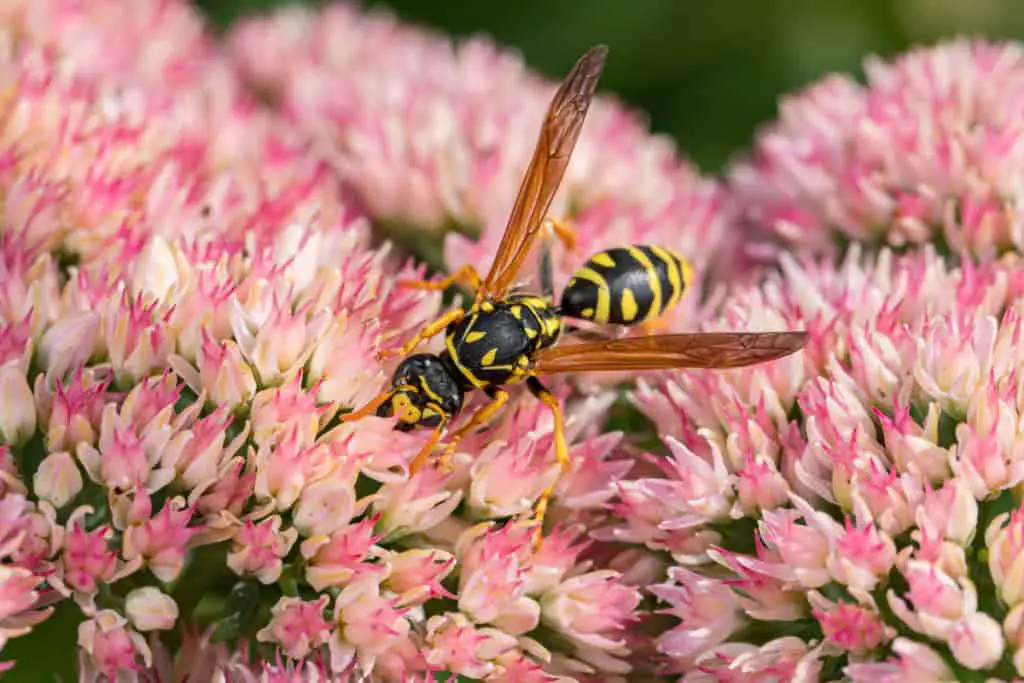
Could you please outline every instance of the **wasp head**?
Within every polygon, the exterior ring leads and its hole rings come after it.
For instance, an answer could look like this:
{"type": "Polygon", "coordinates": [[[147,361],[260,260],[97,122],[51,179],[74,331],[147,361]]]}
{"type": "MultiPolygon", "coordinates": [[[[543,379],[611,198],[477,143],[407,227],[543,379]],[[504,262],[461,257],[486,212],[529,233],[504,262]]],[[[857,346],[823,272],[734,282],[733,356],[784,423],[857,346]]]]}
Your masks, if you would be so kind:
{"type": "Polygon", "coordinates": [[[378,408],[377,415],[383,417],[398,416],[399,421],[396,428],[405,431],[423,427],[435,428],[443,421],[447,422],[456,416],[462,406],[463,392],[440,357],[428,354],[418,354],[406,358],[397,368],[392,379],[389,399],[378,408]]]}

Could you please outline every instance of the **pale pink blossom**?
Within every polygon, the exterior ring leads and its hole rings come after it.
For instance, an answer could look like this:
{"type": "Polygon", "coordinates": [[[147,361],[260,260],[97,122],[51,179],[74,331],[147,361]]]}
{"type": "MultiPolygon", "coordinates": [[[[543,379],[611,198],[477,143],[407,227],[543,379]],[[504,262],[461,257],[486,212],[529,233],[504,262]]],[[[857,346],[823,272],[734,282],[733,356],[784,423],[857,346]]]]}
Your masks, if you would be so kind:
{"type": "Polygon", "coordinates": [[[6,443],[16,446],[22,445],[34,433],[37,423],[37,416],[31,388],[23,371],[13,364],[0,366],[0,424],[0,435],[6,443]]]}
{"type": "Polygon", "coordinates": [[[703,576],[680,566],[668,569],[669,583],[653,586],[651,592],[670,606],[662,610],[679,618],[681,622],[663,633],[657,640],[658,651],[679,662],[692,662],[696,656],[726,641],[744,622],[740,606],[735,599],[733,591],[725,582],[703,576]]]}
{"type": "Polygon", "coordinates": [[[817,592],[811,592],[809,596],[814,616],[818,621],[826,638],[843,649],[857,655],[867,655],[895,636],[895,629],[887,627],[875,604],[862,605],[840,601],[832,603],[817,592]]]}
{"type": "Polygon", "coordinates": [[[890,606],[900,619],[917,632],[941,640],[949,638],[952,630],[960,620],[973,614],[977,608],[977,590],[968,578],[955,580],[934,566],[918,560],[910,560],[902,571],[909,587],[903,599],[890,589],[886,595],[890,606]]]}
{"type": "Polygon", "coordinates": [[[150,666],[152,653],[144,638],[128,626],[128,621],[114,610],[101,610],[92,618],[81,623],[78,628],[78,645],[81,649],[81,659],[87,671],[91,669],[111,679],[115,678],[119,672],[139,671],[143,666],[150,666]]]}
{"type": "Polygon", "coordinates": [[[584,661],[588,661],[588,654],[594,652],[600,663],[606,665],[610,656],[624,657],[630,653],[626,644],[625,631],[641,598],[639,591],[632,587],[622,585],[617,582],[618,573],[611,570],[602,570],[571,577],[564,580],[540,599],[542,622],[555,628],[577,647],[575,655],[584,661]]]}
{"type": "Polygon", "coordinates": [[[917,513],[917,520],[920,527],[934,530],[948,540],[964,545],[968,544],[975,534],[978,517],[978,505],[965,481],[961,479],[950,479],[937,490],[926,490],[917,513]]]}
{"type": "Polygon", "coordinates": [[[782,637],[766,643],[760,647],[741,643],[727,643],[699,658],[693,671],[683,676],[681,680],[686,682],[707,680],[737,682],[747,680],[790,680],[796,683],[811,683],[818,680],[822,667],[823,646],[811,648],[801,639],[794,637],[782,637]]]}
{"type": "Polygon", "coordinates": [[[280,516],[274,515],[258,522],[248,519],[238,526],[233,535],[233,544],[227,558],[227,565],[238,575],[253,574],[264,584],[274,583],[279,578],[283,568],[282,558],[287,554],[297,539],[297,531],[293,528],[282,529],[283,521],[280,516]]]}
{"type": "Polygon", "coordinates": [[[323,616],[329,599],[326,594],[314,601],[305,601],[298,598],[282,597],[271,610],[271,622],[257,633],[257,640],[274,643],[291,659],[302,660],[313,651],[327,643],[333,630],[323,616]]]}
{"type": "Polygon", "coordinates": [[[888,683],[910,683],[926,680],[938,683],[953,683],[960,680],[955,672],[951,669],[942,656],[928,645],[899,636],[891,643],[894,656],[883,662],[872,662],[854,663],[845,668],[845,672],[855,683],[873,683],[877,681],[888,683]]]}
{"type": "Polygon", "coordinates": [[[407,637],[411,627],[405,616],[406,610],[395,607],[396,599],[382,597],[376,576],[368,574],[344,588],[335,600],[334,609],[334,619],[336,627],[329,644],[332,654],[331,666],[336,671],[344,670],[355,660],[364,671],[371,671],[380,655],[407,637]]]}
{"type": "Polygon", "coordinates": [[[174,627],[179,615],[179,609],[173,598],[154,587],[143,587],[132,591],[127,596],[125,602],[125,614],[135,628],[141,631],[168,630],[174,627]]]}
{"type": "Polygon", "coordinates": [[[496,669],[494,661],[502,655],[513,650],[517,643],[514,637],[496,628],[476,628],[463,614],[455,612],[432,616],[426,623],[428,648],[425,657],[428,664],[465,677],[490,680],[496,669]]]}
{"type": "MultiPolygon", "coordinates": [[[[160,511],[145,519],[134,521],[123,530],[122,555],[127,560],[141,559],[145,566],[159,579],[166,582],[172,581],[178,577],[185,560],[186,553],[194,536],[200,532],[199,528],[189,526],[194,510],[180,498],[173,498],[166,501],[160,511]]],[[[144,492],[138,492],[139,497],[145,496],[144,492]]]]}
{"type": "Polygon", "coordinates": [[[527,595],[540,595],[549,591],[559,584],[570,571],[587,568],[589,564],[576,564],[582,554],[592,542],[585,538],[582,526],[565,528],[555,528],[544,535],[539,545],[535,550],[525,576],[527,595]]]}
{"type": "Polygon", "coordinates": [[[462,492],[449,490],[442,485],[446,477],[435,468],[423,468],[416,472],[405,482],[387,482],[378,491],[372,506],[373,510],[380,513],[380,530],[392,537],[425,531],[434,527],[450,515],[462,499],[462,492]]]}
{"type": "Polygon", "coordinates": [[[347,524],[358,510],[363,509],[368,501],[361,501],[357,504],[355,497],[355,476],[336,469],[324,478],[313,482],[304,487],[293,509],[293,523],[297,531],[304,536],[311,537],[329,535],[347,524]]]}
{"type": "Polygon", "coordinates": [[[1012,655],[1012,661],[1018,675],[1024,675],[1024,629],[1024,608],[1018,605],[1010,610],[1003,622],[1002,629],[1006,639],[1008,649],[1012,655]]]}
{"type": "Polygon", "coordinates": [[[948,640],[950,649],[957,661],[972,670],[988,669],[996,665],[1003,655],[1005,644],[1000,624],[992,617],[983,613],[974,613],[957,622],[953,627],[948,640]]]}
{"type": "Polygon", "coordinates": [[[340,587],[346,585],[355,578],[383,573],[384,566],[374,563],[375,544],[381,537],[374,534],[374,527],[377,521],[377,517],[369,517],[357,523],[348,525],[336,530],[329,535],[314,535],[302,541],[300,545],[300,552],[306,560],[305,577],[308,583],[316,590],[323,590],[331,586],[340,587]]]}
{"type": "Polygon", "coordinates": [[[279,387],[261,390],[252,398],[251,409],[252,438],[258,446],[272,446],[284,438],[289,436],[295,440],[296,447],[312,446],[323,423],[325,410],[317,406],[315,393],[303,391],[300,374],[295,374],[279,387]]]}
{"type": "Polygon", "coordinates": [[[437,549],[412,549],[397,553],[390,553],[383,558],[388,567],[387,576],[382,583],[386,588],[399,596],[402,604],[417,604],[437,596],[454,597],[443,585],[443,581],[455,567],[455,557],[450,553],[437,549]]]}
{"type": "Polygon", "coordinates": [[[75,453],[92,482],[124,490],[140,485],[151,491],[159,490],[173,479],[173,469],[161,466],[161,460],[168,457],[168,450],[184,448],[189,436],[183,432],[175,433],[167,423],[170,416],[170,411],[161,411],[151,423],[134,421],[127,415],[120,412],[115,404],[109,402],[104,408],[97,445],[79,443],[75,453]]]}
{"type": "Polygon", "coordinates": [[[179,356],[170,356],[168,363],[196,393],[205,393],[214,404],[233,409],[252,398],[256,391],[257,385],[252,369],[244,359],[237,344],[230,340],[219,342],[205,334],[196,352],[195,369],[179,356]]]}
{"type": "Polygon", "coordinates": [[[53,452],[42,461],[33,477],[33,489],[40,498],[49,502],[56,508],[61,508],[69,504],[78,494],[82,490],[83,482],[82,475],[74,458],[68,452],[53,452]]]}
{"type": "Polygon", "coordinates": [[[60,581],[57,587],[57,591],[67,590],[88,596],[96,594],[100,584],[104,584],[113,579],[118,569],[118,558],[116,553],[108,548],[108,541],[112,535],[112,531],[109,527],[101,526],[90,531],[83,527],[85,517],[92,509],[80,508],[73,512],[67,523],[58,564],[60,581]]]}
{"type": "Polygon", "coordinates": [[[1008,515],[1004,514],[997,516],[985,531],[986,546],[989,550],[988,559],[988,569],[998,591],[1000,598],[1009,606],[1016,607],[1024,597],[1024,508],[1018,508],[1008,515]]]}
{"type": "Polygon", "coordinates": [[[560,467],[549,456],[551,443],[549,439],[525,438],[513,445],[494,441],[475,458],[470,473],[470,486],[466,502],[474,516],[480,518],[496,518],[528,513],[543,490],[553,483],[560,473],[560,467]]]}
{"type": "Polygon", "coordinates": [[[766,546],[777,554],[780,569],[785,568],[786,575],[807,588],[819,588],[831,579],[827,566],[831,553],[831,539],[812,524],[808,523],[800,524],[796,521],[802,516],[797,510],[774,510],[765,512],[760,527],[760,535],[766,546]]]}
{"type": "Polygon", "coordinates": [[[510,523],[497,528],[489,521],[466,530],[458,539],[456,549],[460,567],[458,601],[460,610],[476,623],[491,623],[514,635],[524,634],[537,626],[541,612],[540,604],[526,594],[526,572],[532,552],[534,525],[510,523]]]}
{"type": "Polygon", "coordinates": [[[39,429],[43,432],[47,448],[51,451],[73,450],[77,443],[95,443],[97,437],[109,381],[92,373],[86,374],[80,367],[68,382],[57,379],[52,392],[47,386],[43,377],[36,378],[35,395],[39,418],[39,429]]]}

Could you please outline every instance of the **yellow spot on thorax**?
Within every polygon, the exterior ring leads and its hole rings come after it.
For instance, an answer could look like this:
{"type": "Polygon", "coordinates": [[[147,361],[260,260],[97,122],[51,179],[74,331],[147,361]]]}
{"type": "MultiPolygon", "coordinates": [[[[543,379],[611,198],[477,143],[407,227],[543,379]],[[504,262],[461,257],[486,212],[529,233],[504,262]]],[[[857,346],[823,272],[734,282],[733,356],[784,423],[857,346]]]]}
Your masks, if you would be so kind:
{"type": "Polygon", "coordinates": [[[497,348],[492,348],[481,357],[481,364],[486,367],[493,364],[497,354],[497,348]]]}
{"type": "Polygon", "coordinates": [[[486,337],[488,333],[481,331],[474,331],[467,334],[464,339],[466,343],[474,343],[486,337]]]}

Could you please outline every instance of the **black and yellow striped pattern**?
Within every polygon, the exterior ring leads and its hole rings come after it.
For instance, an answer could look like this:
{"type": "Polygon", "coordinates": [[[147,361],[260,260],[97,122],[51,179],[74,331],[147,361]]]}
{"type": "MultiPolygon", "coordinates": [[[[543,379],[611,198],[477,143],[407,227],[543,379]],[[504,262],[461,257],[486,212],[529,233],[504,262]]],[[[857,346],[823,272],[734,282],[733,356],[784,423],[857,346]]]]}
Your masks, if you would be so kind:
{"type": "Polygon", "coordinates": [[[448,329],[446,335],[447,355],[467,390],[517,383],[526,378],[532,356],[542,349],[556,342],[562,331],[562,321],[548,301],[540,297],[528,295],[512,295],[500,302],[485,301],[471,309],[463,320],[448,329]]]}
{"type": "Polygon", "coordinates": [[[559,311],[564,315],[601,324],[633,325],[653,320],[677,304],[692,282],[693,270],[689,262],[673,251],[659,246],[636,245],[609,249],[592,256],[572,277],[563,292],[559,311]]]}

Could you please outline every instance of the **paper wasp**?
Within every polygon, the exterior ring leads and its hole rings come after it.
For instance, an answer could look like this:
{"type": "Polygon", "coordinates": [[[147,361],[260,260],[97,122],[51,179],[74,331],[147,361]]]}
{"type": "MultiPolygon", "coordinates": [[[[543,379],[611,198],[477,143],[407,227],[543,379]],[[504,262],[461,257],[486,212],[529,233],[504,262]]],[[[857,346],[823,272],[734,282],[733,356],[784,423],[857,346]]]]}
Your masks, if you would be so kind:
{"type": "MultiPolygon", "coordinates": [[[[582,56],[554,95],[501,242],[487,276],[482,278],[471,264],[436,282],[408,282],[408,286],[441,290],[459,282],[475,291],[475,299],[469,308],[457,308],[428,325],[393,354],[407,356],[396,369],[389,387],[366,405],[341,418],[347,422],[372,414],[399,417],[397,429],[433,428],[431,437],[411,466],[421,467],[461,410],[466,393],[481,389],[491,400],[450,435],[439,465],[446,468],[459,440],[489,420],[509,399],[505,386],[525,381],[530,392],[554,414],[554,454],[564,473],[569,461],[561,408],[555,396],[542,384],[540,377],[568,372],[631,371],[689,367],[734,368],[777,359],[801,349],[807,341],[806,332],[668,334],[556,344],[567,329],[565,318],[623,325],[639,324],[663,313],[680,299],[691,277],[690,265],[671,250],[655,246],[633,246],[606,250],[590,258],[573,276],[556,306],[547,250],[542,254],[541,295],[511,291],[516,276],[547,222],[546,215],[569,162],[605,61],[607,47],[597,45],[582,56]],[[419,343],[445,331],[447,345],[442,353],[409,355],[419,343]]],[[[542,524],[554,483],[539,497],[534,514],[542,524]]],[[[565,228],[555,221],[556,232],[568,240],[565,228]]]]}

